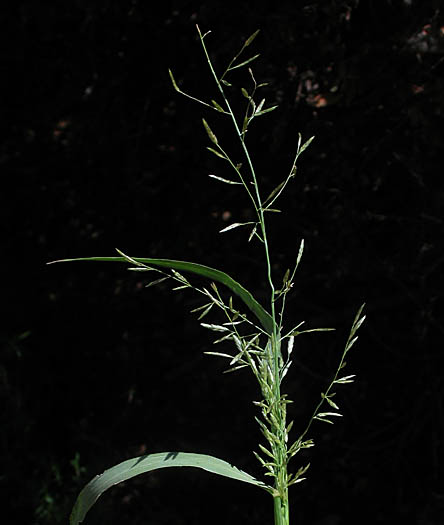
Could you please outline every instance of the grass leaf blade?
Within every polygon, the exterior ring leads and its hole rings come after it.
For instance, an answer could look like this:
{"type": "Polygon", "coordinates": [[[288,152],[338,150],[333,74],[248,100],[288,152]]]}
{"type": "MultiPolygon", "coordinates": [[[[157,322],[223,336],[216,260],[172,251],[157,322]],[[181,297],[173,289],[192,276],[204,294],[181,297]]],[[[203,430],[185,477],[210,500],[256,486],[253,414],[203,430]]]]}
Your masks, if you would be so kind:
{"type": "Polygon", "coordinates": [[[80,493],[75,504],[70,517],[70,525],[76,525],[83,522],[88,512],[97,500],[106,490],[119,483],[144,473],[163,468],[174,467],[196,467],[226,477],[258,486],[265,489],[270,489],[266,485],[249,474],[222,460],[208,455],[180,452],[162,452],[133,458],[118,464],[92,479],[83,489],[80,493]]]}
{"type": "Polygon", "coordinates": [[[273,318],[253,296],[250,292],[224,272],[204,265],[183,261],[166,259],[130,257],[126,256],[118,257],[93,257],[69,259],[54,261],[48,264],[59,262],[89,261],[108,262],[126,262],[145,264],[160,267],[186,271],[205,277],[223,284],[243,300],[246,305],[257,317],[265,331],[270,335],[273,331],[273,318]]]}

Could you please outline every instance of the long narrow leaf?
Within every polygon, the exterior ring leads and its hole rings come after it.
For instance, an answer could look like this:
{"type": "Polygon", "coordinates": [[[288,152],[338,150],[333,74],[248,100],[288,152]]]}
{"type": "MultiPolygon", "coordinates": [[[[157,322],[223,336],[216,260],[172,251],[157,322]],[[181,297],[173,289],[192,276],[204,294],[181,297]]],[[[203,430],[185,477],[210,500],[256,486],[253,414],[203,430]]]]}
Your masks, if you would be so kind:
{"type": "MultiPolygon", "coordinates": [[[[270,335],[273,331],[273,320],[271,316],[256,299],[252,296],[252,294],[236,281],[223,272],[204,265],[189,262],[166,259],[144,258],[133,257],[132,260],[140,263],[177,270],[188,271],[221,283],[226,286],[243,300],[247,307],[256,315],[265,331],[270,335]]],[[[128,259],[124,257],[89,257],[85,258],[81,258],[58,260],[48,264],[59,262],[90,261],[109,262],[128,262],[128,259]]]]}
{"type": "Polygon", "coordinates": [[[70,517],[70,525],[76,525],[82,522],[90,509],[101,495],[109,488],[121,482],[142,474],[158,469],[172,467],[196,467],[223,476],[255,485],[268,490],[267,485],[225,461],[211,456],[201,454],[178,452],[164,452],[142,456],[127,460],[107,470],[102,474],[95,477],[86,485],[80,493],[75,504],[70,517]]]}

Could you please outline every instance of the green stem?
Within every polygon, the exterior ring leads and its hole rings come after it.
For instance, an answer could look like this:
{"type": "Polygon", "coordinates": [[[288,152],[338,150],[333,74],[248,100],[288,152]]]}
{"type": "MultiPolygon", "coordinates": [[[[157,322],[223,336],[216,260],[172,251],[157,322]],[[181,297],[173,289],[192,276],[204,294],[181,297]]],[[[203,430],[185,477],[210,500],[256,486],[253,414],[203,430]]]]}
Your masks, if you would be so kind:
{"type": "Polygon", "coordinates": [[[285,500],[280,497],[274,497],[274,517],[275,525],[289,525],[289,503],[288,498],[285,500]]]}
{"type": "Polygon", "coordinates": [[[275,525],[289,525],[289,511],[287,477],[287,462],[284,435],[286,425],[285,412],[282,408],[281,399],[279,369],[280,363],[280,335],[276,321],[275,300],[275,290],[271,273],[272,267],[263,207],[255,170],[245,141],[245,134],[240,129],[220,81],[214,69],[205,45],[203,36],[198,28],[200,38],[210,69],[225,103],[242,146],[243,151],[248,163],[254,186],[256,199],[254,199],[242,178],[241,179],[255,205],[256,211],[260,225],[265,252],[267,268],[267,277],[271,291],[270,298],[271,313],[273,328],[270,338],[270,365],[273,376],[272,383],[273,397],[272,404],[275,420],[272,426],[272,433],[277,437],[277,442],[273,447],[273,452],[277,466],[275,474],[275,487],[277,494],[274,499],[274,509],[275,525]]]}

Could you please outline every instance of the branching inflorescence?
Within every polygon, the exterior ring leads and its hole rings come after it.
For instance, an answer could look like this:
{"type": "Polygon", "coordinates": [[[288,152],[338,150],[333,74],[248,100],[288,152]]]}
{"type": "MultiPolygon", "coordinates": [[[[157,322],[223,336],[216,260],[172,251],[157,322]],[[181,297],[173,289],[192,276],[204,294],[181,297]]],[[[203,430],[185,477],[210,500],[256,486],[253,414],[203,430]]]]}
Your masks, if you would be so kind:
{"type": "Polygon", "coordinates": [[[225,273],[199,264],[175,260],[130,257],[119,251],[119,257],[96,257],[70,260],[109,261],[130,263],[130,271],[154,273],[156,278],[147,285],[148,287],[170,279],[175,283],[173,290],[192,289],[202,297],[204,303],[193,310],[202,326],[216,333],[215,344],[231,342],[233,351],[211,351],[206,354],[228,359],[227,373],[246,368],[251,370],[258,383],[262,399],[254,402],[260,412],[256,419],[265,440],[254,453],[264,469],[269,483],[262,482],[219,459],[199,454],[171,453],[153,454],[121,463],[90,482],[80,494],[71,516],[71,523],[80,523],[96,500],[111,485],[150,470],[172,466],[193,466],[256,485],[270,493],[274,499],[275,525],[289,525],[288,487],[302,481],[309,465],[305,465],[290,473],[288,469],[289,462],[303,449],[315,445],[307,436],[314,420],[330,423],[341,414],[334,399],[336,386],[353,382],[354,375],[342,375],[346,355],[357,339],[356,333],[364,319],[361,306],[355,318],[336,372],[321,397],[307,425],[297,438],[289,439],[294,421],[287,422],[287,405],[292,402],[281,391],[282,383],[292,365],[292,355],[296,338],[303,333],[333,330],[329,328],[302,329],[303,322],[284,332],[284,314],[287,294],[292,290],[297,270],[303,254],[305,241],[301,241],[294,268],[286,272],[279,288],[274,285],[266,220],[270,212],[279,212],[275,205],[288,184],[295,176],[299,157],[310,144],[313,137],[303,143],[299,134],[294,160],[287,175],[266,198],[262,197],[261,190],[246,140],[247,134],[254,119],[272,112],[277,106],[266,107],[265,98],[257,98],[259,90],[266,84],[257,83],[250,65],[259,55],[243,59],[244,53],[258,34],[258,30],[248,38],[221,75],[216,72],[207,50],[205,40],[209,33],[202,34],[197,27],[200,41],[220,97],[219,102],[213,99],[207,102],[186,93],[179,87],[170,69],[169,73],[174,89],[180,94],[230,119],[240,143],[244,158],[242,163],[233,160],[223,147],[207,121],[201,119],[211,144],[207,148],[212,154],[228,163],[233,174],[232,178],[209,175],[223,184],[240,185],[245,190],[254,208],[255,220],[246,222],[235,222],[220,231],[225,233],[240,227],[249,227],[248,241],[256,240],[263,245],[269,291],[269,309],[265,308],[241,285],[225,273]],[[251,89],[240,88],[246,100],[244,112],[239,118],[232,109],[227,91],[232,86],[231,74],[241,68],[247,68],[251,82],[251,89]],[[217,286],[223,284],[250,310],[245,314],[234,304],[233,295],[226,299],[217,286]],[[207,287],[194,286],[181,272],[188,272],[210,279],[207,287]],[[214,309],[222,310],[224,321],[219,324],[202,322],[214,309]]]}

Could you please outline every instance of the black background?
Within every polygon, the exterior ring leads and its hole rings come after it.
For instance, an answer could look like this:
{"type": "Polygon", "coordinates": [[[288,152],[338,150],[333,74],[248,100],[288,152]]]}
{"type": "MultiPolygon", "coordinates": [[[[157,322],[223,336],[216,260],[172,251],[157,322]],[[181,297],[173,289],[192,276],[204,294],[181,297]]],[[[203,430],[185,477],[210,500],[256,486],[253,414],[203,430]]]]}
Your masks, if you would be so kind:
{"type": "MultiPolygon", "coordinates": [[[[307,245],[287,311],[289,326],[305,320],[308,327],[336,326],[337,332],[300,337],[285,388],[294,402],[289,414],[300,431],[335,369],[347,331],[360,304],[365,301],[368,319],[348,360],[347,373],[357,373],[357,382],[341,388],[336,397],[345,417],[333,426],[318,423],[310,432],[317,446],[295,459],[294,469],[310,461],[308,480],[291,489],[293,523],[328,525],[371,523],[440,524],[444,521],[443,458],[443,223],[444,189],[442,172],[444,25],[439,1],[359,1],[206,2],[80,1],[64,2],[13,2],[2,8],[3,72],[2,120],[5,132],[0,149],[3,264],[2,358],[0,363],[2,491],[11,523],[65,523],[79,489],[96,474],[126,458],[170,449],[214,454],[260,477],[261,471],[252,453],[261,437],[253,418],[258,391],[250,373],[222,375],[225,363],[204,355],[213,340],[188,311],[202,303],[190,292],[171,292],[168,282],[147,290],[145,277],[127,272],[123,265],[85,263],[45,266],[46,261],[68,257],[114,254],[115,246],[132,256],[166,257],[195,261],[224,270],[266,302],[266,285],[261,246],[245,242],[248,234],[240,229],[220,235],[217,230],[252,217],[248,199],[235,187],[220,184],[206,175],[231,176],[224,163],[204,150],[209,142],[200,120],[205,116],[226,148],[238,155],[235,138],[220,116],[178,95],[172,88],[166,70],[171,67],[184,90],[207,100],[217,95],[196,34],[195,24],[212,32],[207,41],[216,67],[220,70],[252,32],[262,29],[250,50],[262,53],[253,68],[269,105],[279,103],[279,109],[255,121],[248,138],[264,195],[276,186],[289,171],[300,131],[303,137],[317,136],[300,161],[298,174],[281,201],[282,214],[268,217],[276,283],[293,263],[302,237],[307,245]]],[[[272,498],[255,488],[192,469],[171,469],[136,478],[107,492],[88,516],[87,523],[271,523],[272,498]]],[[[246,71],[239,71],[232,94],[236,108],[243,102],[239,87],[249,87],[246,71]]]]}

